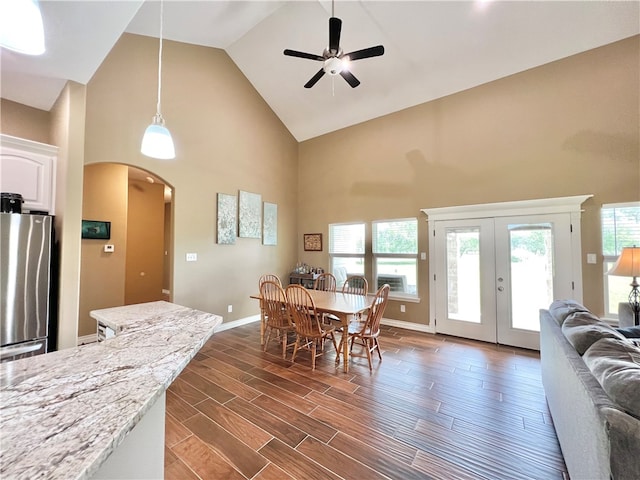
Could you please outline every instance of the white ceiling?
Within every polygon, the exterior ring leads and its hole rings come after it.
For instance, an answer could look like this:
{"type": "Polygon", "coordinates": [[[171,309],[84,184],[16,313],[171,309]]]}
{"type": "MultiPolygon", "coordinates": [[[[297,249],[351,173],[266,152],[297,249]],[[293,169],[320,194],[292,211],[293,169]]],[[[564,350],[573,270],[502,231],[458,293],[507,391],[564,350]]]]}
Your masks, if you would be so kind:
{"type": "MultiPolygon", "coordinates": [[[[321,62],[283,56],[285,48],[321,55],[328,42],[328,19],[331,13],[331,1],[254,1],[232,0],[203,1],[164,0],[164,36],[168,39],[224,49],[295,137],[301,141],[459,91],[640,33],[640,1],[416,1],[340,0],[335,3],[335,15],[343,20],[341,46],[347,52],[381,44],[386,48],[384,56],[360,60],[352,64],[351,72],[363,83],[353,90],[341,77],[324,76],[311,90],[302,87],[321,67],[321,62]]],[[[86,85],[123,31],[157,37],[159,33],[159,1],[46,1],[41,0],[47,49],[43,56],[31,57],[0,49],[0,94],[4,98],[49,111],[67,79],[86,85]]]]}

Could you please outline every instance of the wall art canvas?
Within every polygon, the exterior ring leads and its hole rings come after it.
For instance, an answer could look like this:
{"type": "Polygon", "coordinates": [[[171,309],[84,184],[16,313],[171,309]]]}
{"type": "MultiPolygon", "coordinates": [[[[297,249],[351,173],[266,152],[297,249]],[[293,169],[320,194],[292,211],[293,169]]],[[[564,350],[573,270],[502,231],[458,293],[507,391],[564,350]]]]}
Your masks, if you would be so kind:
{"type": "Polygon", "coordinates": [[[277,204],[272,203],[264,202],[263,223],[263,245],[277,245],[277,204]]]}
{"type": "Polygon", "coordinates": [[[260,194],[258,194],[241,191],[239,193],[239,237],[252,238],[261,238],[262,230],[262,199],[260,194]]]}
{"type": "Polygon", "coordinates": [[[237,197],[233,195],[218,193],[217,198],[217,244],[235,244],[235,239],[237,235],[237,197]]]}

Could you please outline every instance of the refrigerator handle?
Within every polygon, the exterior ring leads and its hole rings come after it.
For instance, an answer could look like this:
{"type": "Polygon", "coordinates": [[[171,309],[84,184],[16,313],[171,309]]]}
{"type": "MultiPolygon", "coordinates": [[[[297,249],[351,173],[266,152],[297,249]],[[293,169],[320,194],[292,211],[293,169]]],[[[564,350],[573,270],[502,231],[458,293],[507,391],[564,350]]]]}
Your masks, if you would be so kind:
{"type": "Polygon", "coordinates": [[[43,345],[42,341],[37,343],[33,343],[27,346],[4,347],[0,348],[0,360],[7,358],[34,351],[41,349],[43,345]]]}

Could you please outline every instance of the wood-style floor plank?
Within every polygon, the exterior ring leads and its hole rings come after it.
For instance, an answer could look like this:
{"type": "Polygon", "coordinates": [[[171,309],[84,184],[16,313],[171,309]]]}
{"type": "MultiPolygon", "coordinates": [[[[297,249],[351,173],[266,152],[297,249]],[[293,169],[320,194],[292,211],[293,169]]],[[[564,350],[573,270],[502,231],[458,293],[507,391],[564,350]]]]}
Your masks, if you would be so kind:
{"type": "Polygon", "coordinates": [[[354,359],[347,374],[335,362],[336,354],[332,344],[325,345],[325,355],[317,359],[316,370],[312,370],[309,352],[301,352],[294,363],[281,357],[281,350],[274,341],[264,352],[259,342],[259,324],[255,323],[215,333],[168,390],[165,435],[165,479],[291,480],[374,479],[500,480],[569,479],[541,384],[539,353],[441,335],[435,335],[384,326],[380,338],[383,362],[374,355],[372,372],[365,359],[354,359]]]}

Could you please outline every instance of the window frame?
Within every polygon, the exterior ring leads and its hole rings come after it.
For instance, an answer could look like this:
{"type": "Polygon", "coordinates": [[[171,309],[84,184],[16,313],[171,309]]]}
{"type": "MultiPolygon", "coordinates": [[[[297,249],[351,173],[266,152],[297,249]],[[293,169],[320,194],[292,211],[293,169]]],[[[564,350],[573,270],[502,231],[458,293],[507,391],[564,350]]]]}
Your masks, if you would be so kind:
{"type": "MultiPolygon", "coordinates": [[[[342,223],[331,223],[328,227],[328,242],[329,264],[331,273],[337,278],[338,282],[337,289],[339,290],[343,287],[338,277],[335,272],[335,259],[343,258],[360,260],[363,266],[363,270],[362,275],[366,276],[367,233],[367,222],[344,222],[342,223]],[[355,225],[362,226],[363,232],[362,240],[363,240],[362,252],[342,253],[335,253],[333,250],[334,245],[333,232],[333,227],[350,226],[355,225]]],[[[346,272],[350,274],[355,272],[346,272]]]]}
{"type": "MultiPolygon", "coordinates": [[[[638,208],[640,211],[640,201],[638,202],[630,202],[620,203],[602,204],[600,211],[601,254],[603,255],[603,296],[605,317],[607,318],[618,319],[618,312],[617,305],[609,305],[610,293],[609,289],[610,285],[608,271],[618,259],[622,248],[630,245],[620,245],[615,255],[610,255],[605,253],[604,250],[605,245],[603,239],[604,232],[603,217],[603,211],[607,209],[634,208],[638,208]]],[[[640,239],[638,244],[640,246],[640,239]]]]}
{"type": "Polygon", "coordinates": [[[419,287],[419,264],[418,260],[419,254],[418,236],[419,222],[417,217],[405,217],[404,218],[382,219],[371,221],[371,252],[373,260],[372,265],[372,274],[373,284],[377,290],[379,272],[378,271],[378,260],[383,258],[404,259],[410,259],[414,260],[415,270],[415,293],[400,292],[391,290],[388,297],[394,299],[415,301],[419,300],[418,285],[419,287]],[[393,223],[410,222],[414,222],[416,231],[415,246],[415,253],[398,253],[378,252],[376,246],[376,241],[377,229],[376,225],[384,223],[393,223]]]}

